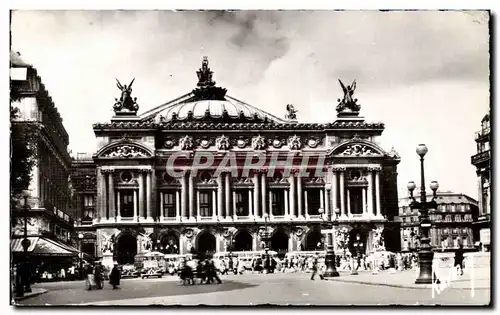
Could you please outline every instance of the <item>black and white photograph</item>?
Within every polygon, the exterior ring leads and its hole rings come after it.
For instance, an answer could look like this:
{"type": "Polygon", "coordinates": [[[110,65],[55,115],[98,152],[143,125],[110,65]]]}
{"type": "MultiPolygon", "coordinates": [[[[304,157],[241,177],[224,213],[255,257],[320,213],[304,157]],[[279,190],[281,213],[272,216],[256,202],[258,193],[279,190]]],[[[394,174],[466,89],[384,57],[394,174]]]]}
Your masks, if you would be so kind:
{"type": "Polygon", "coordinates": [[[116,10],[10,10],[10,121],[9,282],[11,307],[41,306],[281,306],[491,306],[492,269],[491,215],[492,203],[491,29],[494,11],[478,10],[116,10]]]}

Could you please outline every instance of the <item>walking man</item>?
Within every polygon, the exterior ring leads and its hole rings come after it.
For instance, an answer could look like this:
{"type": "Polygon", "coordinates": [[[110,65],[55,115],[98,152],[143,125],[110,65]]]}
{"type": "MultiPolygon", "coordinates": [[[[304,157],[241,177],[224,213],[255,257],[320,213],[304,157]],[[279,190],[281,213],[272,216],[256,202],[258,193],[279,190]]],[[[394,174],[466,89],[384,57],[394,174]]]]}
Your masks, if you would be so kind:
{"type": "MultiPolygon", "coordinates": [[[[318,254],[317,252],[313,258],[312,263],[312,273],[311,280],[314,280],[315,275],[318,273],[318,254]]],[[[323,281],[323,275],[319,274],[320,277],[323,281]]]]}
{"type": "Polygon", "coordinates": [[[119,269],[118,270],[118,265],[119,264],[115,263],[112,270],[111,271],[109,279],[109,283],[113,286],[113,289],[117,289],[117,285],[118,287],[120,284],[121,275],[119,269]]]}
{"type": "Polygon", "coordinates": [[[459,248],[455,251],[454,263],[454,267],[458,269],[460,270],[460,275],[463,275],[463,270],[462,263],[463,265],[464,256],[463,245],[461,244],[459,244],[459,248]],[[458,265],[458,268],[457,267],[458,265]]]}

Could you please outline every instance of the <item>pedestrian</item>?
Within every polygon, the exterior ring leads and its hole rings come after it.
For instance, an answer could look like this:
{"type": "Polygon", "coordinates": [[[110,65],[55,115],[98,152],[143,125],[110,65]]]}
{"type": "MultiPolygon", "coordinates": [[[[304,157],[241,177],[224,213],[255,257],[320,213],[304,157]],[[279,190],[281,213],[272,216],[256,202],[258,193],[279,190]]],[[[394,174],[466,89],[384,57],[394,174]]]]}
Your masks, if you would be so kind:
{"type": "Polygon", "coordinates": [[[94,278],[96,285],[97,289],[103,289],[103,269],[100,262],[98,260],[94,269],[94,278]]]}
{"type": "MultiPolygon", "coordinates": [[[[84,270],[85,274],[85,278],[86,280],[85,284],[87,288],[87,290],[91,290],[92,289],[93,277],[93,269],[91,264],[87,264],[84,270]]],[[[48,275],[47,276],[48,278],[48,275]]]]}
{"type": "MultiPolygon", "coordinates": [[[[314,280],[315,275],[318,273],[318,253],[316,253],[314,257],[312,259],[312,273],[311,280],[314,280]]],[[[319,274],[320,278],[323,279],[323,275],[319,274]]]]}
{"type": "Polygon", "coordinates": [[[113,287],[113,289],[117,289],[117,286],[119,286],[121,277],[120,270],[118,269],[118,265],[119,264],[115,263],[111,271],[109,278],[109,282],[113,287]]]}
{"type": "Polygon", "coordinates": [[[455,251],[454,263],[454,267],[457,268],[457,273],[460,272],[460,275],[463,275],[463,266],[464,256],[463,245],[461,244],[459,244],[459,248],[455,251]]]}
{"type": "Polygon", "coordinates": [[[207,284],[213,283],[214,279],[220,284],[222,283],[220,279],[217,274],[217,270],[212,259],[210,259],[207,264],[208,266],[207,270],[208,272],[207,277],[208,275],[207,284]]]}

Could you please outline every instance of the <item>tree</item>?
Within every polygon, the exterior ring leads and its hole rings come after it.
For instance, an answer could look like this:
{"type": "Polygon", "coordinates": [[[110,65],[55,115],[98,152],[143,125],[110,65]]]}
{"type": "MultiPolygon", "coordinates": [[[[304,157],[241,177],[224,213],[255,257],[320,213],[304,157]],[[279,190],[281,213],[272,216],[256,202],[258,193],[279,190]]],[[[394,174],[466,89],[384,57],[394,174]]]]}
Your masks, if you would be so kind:
{"type": "Polygon", "coordinates": [[[39,128],[37,122],[23,121],[16,121],[20,116],[20,112],[18,108],[12,106],[13,102],[19,99],[11,90],[11,96],[10,117],[11,121],[10,128],[10,165],[11,169],[10,180],[11,223],[15,226],[17,222],[15,210],[21,207],[20,201],[22,198],[22,191],[28,189],[31,181],[33,168],[37,164],[38,154],[37,145],[39,128]]]}

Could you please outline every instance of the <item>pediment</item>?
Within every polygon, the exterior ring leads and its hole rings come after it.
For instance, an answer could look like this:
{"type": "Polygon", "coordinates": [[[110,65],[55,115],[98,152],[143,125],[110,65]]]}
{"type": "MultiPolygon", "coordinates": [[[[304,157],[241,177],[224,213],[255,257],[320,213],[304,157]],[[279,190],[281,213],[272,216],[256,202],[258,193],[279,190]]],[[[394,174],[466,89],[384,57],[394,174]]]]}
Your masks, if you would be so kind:
{"type": "Polygon", "coordinates": [[[333,148],[330,154],[335,156],[342,157],[361,157],[359,156],[368,157],[372,156],[377,157],[384,156],[384,150],[377,145],[368,141],[357,140],[355,141],[350,141],[344,142],[333,148]]]}
{"type": "Polygon", "coordinates": [[[139,143],[133,141],[127,140],[123,140],[114,142],[107,145],[100,149],[96,154],[96,158],[121,158],[125,159],[136,158],[149,158],[153,156],[153,153],[145,146],[139,143]]]}

